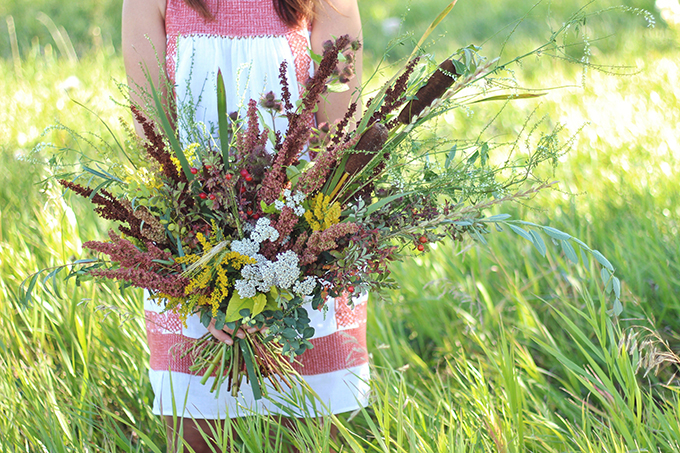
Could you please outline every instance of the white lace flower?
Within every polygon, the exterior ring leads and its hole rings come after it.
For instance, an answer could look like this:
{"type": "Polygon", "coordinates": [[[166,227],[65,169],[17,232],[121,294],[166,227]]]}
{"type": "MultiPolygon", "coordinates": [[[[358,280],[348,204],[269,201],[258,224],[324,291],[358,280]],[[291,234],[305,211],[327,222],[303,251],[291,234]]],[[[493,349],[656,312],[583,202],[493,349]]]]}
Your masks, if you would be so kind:
{"type": "Polygon", "coordinates": [[[247,238],[243,238],[245,239],[233,241],[231,245],[231,250],[240,254],[250,257],[254,257],[259,251],[259,244],[251,239],[247,238]]]}
{"type": "Polygon", "coordinates": [[[293,194],[292,199],[294,202],[299,204],[303,202],[305,198],[305,194],[304,193],[300,191],[296,191],[294,195],[293,194]]]}
{"type": "Polygon", "coordinates": [[[298,265],[299,259],[296,253],[292,251],[285,251],[287,252],[277,254],[277,261],[273,263],[274,271],[276,278],[277,287],[288,289],[296,282],[299,276],[300,272],[298,265]]]}
{"type": "Polygon", "coordinates": [[[259,243],[263,242],[268,239],[272,242],[275,242],[279,237],[279,232],[275,228],[271,226],[271,222],[267,217],[263,217],[258,220],[250,237],[254,241],[259,243]]]}
{"type": "Polygon", "coordinates": [[[240,297],[244,299],[254,297],[256,294],[256,290],[252,280],[241,279],[235,281],[235,288],[238,293],[240,297]]]}
{"type": "Polygon", "coordinates": [[[301,296],[307,296],[311,294],[317,285],[317,279],[312,276],[308,276],[302,281],[297,281],[293,287],[293,291],[297,294],[301,296]]]}

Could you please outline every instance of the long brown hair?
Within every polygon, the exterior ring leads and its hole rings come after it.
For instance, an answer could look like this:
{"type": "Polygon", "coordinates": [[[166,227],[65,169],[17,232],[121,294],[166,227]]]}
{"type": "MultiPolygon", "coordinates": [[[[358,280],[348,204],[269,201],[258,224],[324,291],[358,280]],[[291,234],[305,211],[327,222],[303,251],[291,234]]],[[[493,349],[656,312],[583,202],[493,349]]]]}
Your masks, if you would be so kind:
{"type": "MultiPolygon", "coordinates": [[[[275,9],[279,17],[284,23],[290,27],[295,27],[300,25],[305,20],[309,20],[313,17],[314,5],[317,0],[272,0],[275,9]]],[[[207,19],[213,19],[213,16],[206,6],[203,0],[184,0],[186,4],[207,19]]]]}

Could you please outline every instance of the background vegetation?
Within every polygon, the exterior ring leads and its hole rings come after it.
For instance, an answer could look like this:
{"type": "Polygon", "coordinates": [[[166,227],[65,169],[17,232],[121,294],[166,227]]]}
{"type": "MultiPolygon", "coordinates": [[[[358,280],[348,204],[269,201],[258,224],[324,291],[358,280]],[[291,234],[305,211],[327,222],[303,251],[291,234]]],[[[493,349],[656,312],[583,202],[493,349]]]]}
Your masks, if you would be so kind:
{"type": "MultiPolygon", "coordinates": [[[[441,245],[394,268],[403,289],[371,299],[369,346],[374,366],[374,404],[365,411],[338,419],[344,451],[418,451],[579,452],[680,451],[680,412],[677,351],[680,347],[680,286],[678,165],[680,129],[679,34],[670,15],[663,21],[653,1],[606,2],[591,4],[591,10],[621,3],[650,11],[657,25],[650,29],[644,14],[614,10],[586,22],[591,62],[631,67],[613,70],[630,75],[616,76],[590,69],[586,71],[546,56],[525,61],[514,73],[523,85],[543,88],[566,86],[540,99],[508,104],[490,127],[483,129],[503,106],[490,104],[448,117],[440,133],[507,141],[527,123],[563,124],[565,139],[577,133],[573,148],[553,169],[557,189],[543,192],[528,203],[505,208],[512,216],[553,226],[580,238],[609,258],[623,282],[624,313],[618,319],[607,314],[612,304],[603,296],[596,262],[573,265],[553,246],[545,259],[530,244],[508,232],[491,233],[488,246],[467,242],[441,245]]],[[[65,203],[58,188],[40,182],[49,175],[32,149],[43,140],[58,147],[78,146],[62,128],[44,128],[58,123],[105,137],[104,125],[70,98],[94,110],[119,133],[118,116],[128,114],[113,100],[121,98],[115,83],[124,79],[118,41],[120,1],[70,2],[5,0],[0,6],[0,72],[0,327],[0,450],[8,452],[165,451],[163,427],[150,412],[151,391],[146,377],[147,355],[140,293],[109,287],[60,282],[37,293],[29,306],[21,306],[16,298],[20,282],[36,270],[79,258],[83,238],[103,237],[106,228],[79,199],[65,203]]],[[[533,48],[583,4],[575,1],[533,4],[518,0],[460,1],[427,48],[440,58],[469,43],[482,44],[484,55],[517,55],[533,48]],[[506,42],[518,17],[527,17],[506,42]]],[[[429,0],[410,3],[362,0],[367,66],[373,68],[392,38],[408,32],[416,39],[446,2],[429,0]]],[[[328,451],[327,431],[302,423],[297,431],[284,436],[305,451],[328,451]]],[[[274,451],[262,442],[268,424],[256,418],[238,422],[243,451],[274,451]]],[[[409,42],[389,48],[388,63],[398,62],[411,51],[409,42]]]]}

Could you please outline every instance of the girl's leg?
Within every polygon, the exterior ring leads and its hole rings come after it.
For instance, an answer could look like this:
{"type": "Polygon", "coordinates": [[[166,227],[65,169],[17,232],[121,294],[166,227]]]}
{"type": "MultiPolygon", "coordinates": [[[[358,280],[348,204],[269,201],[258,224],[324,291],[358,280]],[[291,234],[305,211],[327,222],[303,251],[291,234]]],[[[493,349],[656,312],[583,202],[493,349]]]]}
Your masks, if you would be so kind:
{"type": "MultiPolygon", "coordinates": [[[[212,440],[214,432],[225,429],[224,421],[217,420],[195,419],[175,419],[171,416],[165,416],[167,439],[168,444],[167,453],[178,453],[186,451],[183,445],[188,445],[196,453],[205,453],[220,452],[220,446],[212,440]]],[[[282,417],[278,417],[277,422],[285,429],[292,431],[296,429],[296,424],[294,419],[282,417]]],[[[336,441],[338,432],[336,427],[332,424],[330,434],[332,439],[336,441]]],[[[270,438],[273,443],[276,436],[276,431],[272,428],[270,438]]],[[[290,453],[299,453],[297,449],[291,447],[290,453]]],[[[232,434],[231,438],[234,439],[236,434],[232,427],[232,434]]],[[[330,453],[334,453],[332,449],[330,453]]]]}
{"type": "Polygon", "coordinates": [[[177,418],[173,420],[173,416],[165,416],[167,439],[168,445],[167,452],[172,453],[187,452],[192,450],[185,449],[183,445],[188,445],[196,453],[202,453],[217,452],[221,451],[217,443],[212,440],[213,436],[213,432],[217,432],[224,429],[224,422],[219,420],[191,419],[181,419],[177,418]]]}

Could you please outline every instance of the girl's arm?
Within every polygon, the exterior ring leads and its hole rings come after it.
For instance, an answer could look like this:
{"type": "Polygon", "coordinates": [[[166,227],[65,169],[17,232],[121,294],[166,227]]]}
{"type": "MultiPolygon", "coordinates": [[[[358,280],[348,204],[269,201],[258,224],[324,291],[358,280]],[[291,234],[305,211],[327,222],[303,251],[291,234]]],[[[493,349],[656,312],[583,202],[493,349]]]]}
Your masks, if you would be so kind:
{"type": "MultiPolygon", "coordinates": [[[[347,34],[353,39],[358,39],[362,42],[361,22],[358,8],[357,0],[319,0],[312,25],[311,38],[312,51],[318,54],[323,54],[323,43],[327,40],[347,34]]],[[[325,100],[321,100],[317,114],[317,121],[331,124],[344,116],[350,103],[357,100],[357,88],[361,85],[362,75],[362,49],[356,51],[355,76],[348,83],[350,89],[342,93],[328,93],[325,100]]],[[[354,116],[360,118],[361,108],[358,108],[354,116]]]]}
{"type": "MultiPolygon", "coordinates": [[[[138,93],[142,91],[149,92],[149,84],[147,75],[161,91],[165,100],[165,83],[161,82],[159,63],[164,63],[166,51],[165,14],[166,0],[124,0],[122,14],[122,48],[131,99],[134,104],[143,105],[142,101],[138,93]]],[[[135,127],[138,135],[143,136],[143,132],[135,120],[135,127]]]]}

